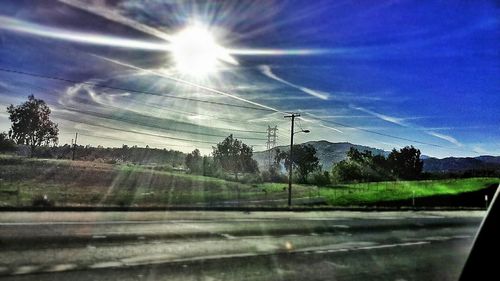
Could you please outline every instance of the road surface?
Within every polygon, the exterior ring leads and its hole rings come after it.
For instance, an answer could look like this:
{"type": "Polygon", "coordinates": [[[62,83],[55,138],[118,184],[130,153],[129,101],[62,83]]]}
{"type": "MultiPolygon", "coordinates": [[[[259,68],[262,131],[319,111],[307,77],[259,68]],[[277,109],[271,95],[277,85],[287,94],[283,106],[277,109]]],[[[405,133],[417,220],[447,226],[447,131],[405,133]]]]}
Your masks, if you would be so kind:
{"type": "Polygon", "coordinates": [[[256,280],[456,280],[464,263],[484,213],[480,211],[457,212],[258,212],[252,213],[232,212],[106,212],[2,213],[0,219],[0,278],[7,280],[256,280]]]}

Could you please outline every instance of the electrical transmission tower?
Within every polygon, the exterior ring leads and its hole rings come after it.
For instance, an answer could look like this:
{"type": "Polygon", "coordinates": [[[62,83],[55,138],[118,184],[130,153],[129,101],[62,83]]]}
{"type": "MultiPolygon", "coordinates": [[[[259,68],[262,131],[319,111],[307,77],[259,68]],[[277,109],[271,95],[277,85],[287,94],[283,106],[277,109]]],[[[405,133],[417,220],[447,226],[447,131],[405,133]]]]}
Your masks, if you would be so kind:
{"type": "Polygon", "coordinates": [[[271,127],[268,124],[267,135],[267,141],[266,146],[267,144],[268,158],[268,163],[269,167],[271,167],[272,161],[272,150],[275,146],[276,148],[277,138],[277,126],[271,127]]]}

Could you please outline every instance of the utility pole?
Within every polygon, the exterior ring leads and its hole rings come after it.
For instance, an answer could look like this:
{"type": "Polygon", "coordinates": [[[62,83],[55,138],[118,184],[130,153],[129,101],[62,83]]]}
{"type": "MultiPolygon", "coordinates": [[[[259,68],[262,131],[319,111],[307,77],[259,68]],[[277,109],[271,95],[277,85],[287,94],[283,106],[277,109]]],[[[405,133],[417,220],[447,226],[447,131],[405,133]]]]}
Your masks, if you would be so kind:
{"type": "Polygon", "coordinates": [[[285,115],[284,118],[291,118],[291,139],[290,143],[289,160],[289,172],[288,193],[288,207],[291,207],[292,187],[292,183],[293,157],[293,137],[295,132],[294,131],[294,125],[295,117],[300,117],[300,114],[291,112],[290,115],[285,115]]]}
{"type": "Polygon", "coordinates": [[[271,151],[276,145],[277,134],[276,136],[277,130],[277,126],[274,126],[273,128],[268,125],[267,134],[267,142],[266,142],[268,154],[268,163],[269,167],[271,167],[272,157],[272,151],[271,151]]]}
{"type": "Polygon", "coordinates": [[[75,154],[77,142],[78,133],[76,131],[75,135],[75,139],[73,144],[72,159],[73,160],[75,160],[75,154]]]}

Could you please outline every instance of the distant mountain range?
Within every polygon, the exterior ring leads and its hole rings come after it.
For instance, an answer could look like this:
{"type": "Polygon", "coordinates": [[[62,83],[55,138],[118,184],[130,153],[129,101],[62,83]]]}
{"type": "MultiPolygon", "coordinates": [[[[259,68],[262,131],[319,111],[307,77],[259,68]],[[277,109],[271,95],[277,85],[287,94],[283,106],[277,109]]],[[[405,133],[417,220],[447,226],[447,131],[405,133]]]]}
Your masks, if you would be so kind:
{"type": "MultiPolygon", "coordinates": [[[[377,155],[381,154],[384,155],[389,155],[389,152],[383,150],[361,145],[352,144],[347,142],[335,143],[330,142],[325,140],[319,141],[310,141],[303,144],[309,144],[315,147],[317,151],[317,156],[324,170],[330,170],[333,165],[345,159],[348,152],[352,146],[360,151],[368,150],[372,152],[372,154],[377,155]]],[[[260,152],[254,152],[253,158],[258,162],[260,169],[266,167],[268,159],[269,151],[264,151],[260,152]]],[[[290,146],[279,146],[272,149],[271,154],[274,158],[276,148],[284,151],[288,151],[290,146]]]]}
{"type": "MultiPolygon", "coordinates": [[[[424,162],[424,172],[457,172],[475,169],[493,169],[500,170],[500,156],[481,156],[472,158],[468,157],[465,158],[451,157],[440,159],[421,155],[424,162]]],[[[345,159],[347,153],[352,146],[360,151],[370,150],[375,155],[382,155],[386,156],[391,152],[380,149],[348,143],[349,142],[334,143],[324,140],[319,141],[311,141],[303,144],[309,144],[315,147],[317,151],[317,155],[324,170],[330,170],[333,165],[345,159]]],[[[258,162],[260,170],[267,168],[269,151],[254,152],[253,158],[258,162]]],[[[274,158],[276,148],[287,152],[290,146],[280,146],[272,149],[271,154],[274,158]]]]}

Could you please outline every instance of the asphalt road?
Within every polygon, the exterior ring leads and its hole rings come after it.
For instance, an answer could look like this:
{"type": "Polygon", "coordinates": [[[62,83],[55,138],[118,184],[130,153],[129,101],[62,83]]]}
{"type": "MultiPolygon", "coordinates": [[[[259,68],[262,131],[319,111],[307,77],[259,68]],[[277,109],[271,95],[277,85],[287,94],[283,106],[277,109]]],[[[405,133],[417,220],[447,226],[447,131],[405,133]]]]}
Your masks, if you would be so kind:
{"type": "Polygon", "coordinates": [[[255,280],[457,280],[484,213],[480,211],[458,212],[259,212],[253,213],[231,212],[108,212],[0,213],[0,278],[7,280],[255,280]]]}

